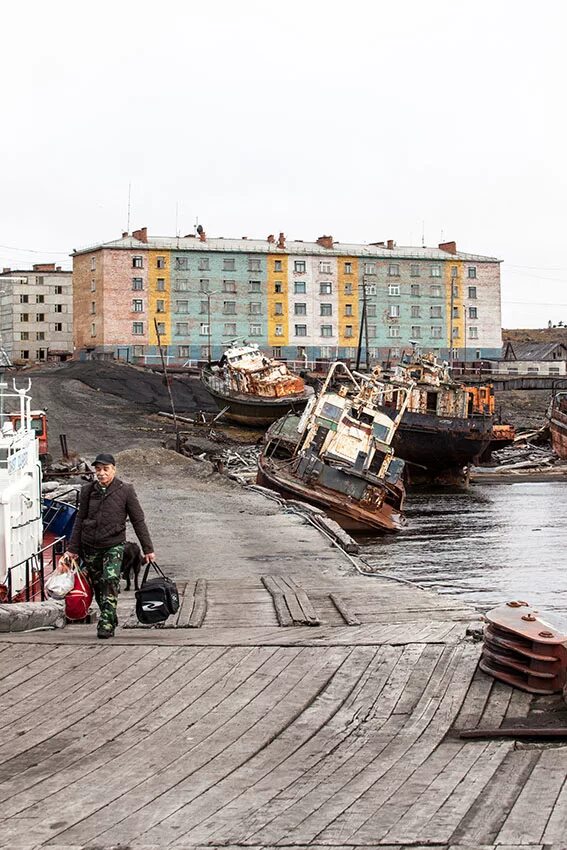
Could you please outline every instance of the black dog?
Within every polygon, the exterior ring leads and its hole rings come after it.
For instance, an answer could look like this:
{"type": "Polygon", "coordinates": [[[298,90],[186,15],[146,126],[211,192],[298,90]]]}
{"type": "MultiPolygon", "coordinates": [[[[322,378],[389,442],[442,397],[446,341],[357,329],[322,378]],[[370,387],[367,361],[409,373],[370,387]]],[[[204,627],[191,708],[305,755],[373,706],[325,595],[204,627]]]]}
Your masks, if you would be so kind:
{"type": "Polygon", "coordinates": [[[130,590],[131,580],[131,575],[133,572],[135,590],[139,590],[139,574],[143,563],[143,559],[140,548],[136,542],[126,542],[122,561],[121,572],[122,577],[126,580],[126,591],[130,590]]]}

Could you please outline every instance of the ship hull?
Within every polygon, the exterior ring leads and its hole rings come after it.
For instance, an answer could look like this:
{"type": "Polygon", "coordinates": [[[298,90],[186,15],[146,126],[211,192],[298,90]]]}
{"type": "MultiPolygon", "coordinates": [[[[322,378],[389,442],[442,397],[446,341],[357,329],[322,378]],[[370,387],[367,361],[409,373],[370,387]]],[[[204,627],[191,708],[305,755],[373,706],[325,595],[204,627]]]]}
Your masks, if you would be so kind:
{"type": "Polygon", "coordinates": [[[550,428],[552,448],[561,459],[567,460],[567,395],[560,398],[556,398],[552,405],[550,417],[550,428]]]}

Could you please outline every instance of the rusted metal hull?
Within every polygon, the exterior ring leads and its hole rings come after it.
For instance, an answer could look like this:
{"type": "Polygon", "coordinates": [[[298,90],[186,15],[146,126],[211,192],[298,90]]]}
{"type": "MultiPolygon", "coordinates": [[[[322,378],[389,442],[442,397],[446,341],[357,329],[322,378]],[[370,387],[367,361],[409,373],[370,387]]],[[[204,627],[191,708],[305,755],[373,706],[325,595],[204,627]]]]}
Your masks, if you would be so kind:
{"type": "Polygon", "coordinates": [[[560,458],[567,460],[567,397],[562,398],[554,401],[552,405],[550,419],[550,428],[552,448],[560,458]]]}
{"type": "Polygon", "coordinates": [[[321,508],[345,530],[366,533],[383,533],[400,531],[405,521],[402,512],[404,494],[402,484],[397,488],[397,492],[391,496],[391,502],[387,497],[379,508],[372,510],[366,508],[361,504],[337,492],[313,483],[308,483],[298,478],[289,471],[289,462],[261,456],[259,460],[257,483],[274,490],[287,499],[300,499],[321,508]]]}
{"type": "Polygon", "coordinates": [[[311,388],[306,388],[303,393],[291,396],[275,398],[266,398],[229,391],[223,392],[212,386],[207,380],[206,374],[202,373],[201,380],[220,410],[229,407],[223,418],[243,424],[256,426],[261,425],[269,425],[285,415],[288,411],[297,412],[302,411],[313,392],[311,388]]]}

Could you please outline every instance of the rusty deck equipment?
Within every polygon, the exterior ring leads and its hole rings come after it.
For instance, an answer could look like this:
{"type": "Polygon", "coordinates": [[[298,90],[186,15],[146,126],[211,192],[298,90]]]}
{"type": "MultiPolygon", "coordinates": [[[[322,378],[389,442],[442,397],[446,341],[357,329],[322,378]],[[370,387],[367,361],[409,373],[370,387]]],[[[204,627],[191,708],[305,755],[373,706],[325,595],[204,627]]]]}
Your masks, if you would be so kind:
{"type": "Polygon", "coordinates": [[[563,691],[567,677],[567,634],[547,617],[543,618],[524,601],[515,601],[491,610],[485,615],[489,625],[485,628],[483,653],[480,663],[481,669],[503,682],[533,694],[553,694],[563,691]]]}

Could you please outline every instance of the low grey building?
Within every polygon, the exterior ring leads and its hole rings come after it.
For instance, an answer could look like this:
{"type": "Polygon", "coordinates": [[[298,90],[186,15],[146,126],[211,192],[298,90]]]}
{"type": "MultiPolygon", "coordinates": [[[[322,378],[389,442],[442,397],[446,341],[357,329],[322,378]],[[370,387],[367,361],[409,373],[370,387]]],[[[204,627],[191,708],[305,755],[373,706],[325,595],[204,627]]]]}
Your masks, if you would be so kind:
{"type": "Polygon", "coordinates": [[[73,323],[72,272],[64,270],[52,263],[34,264],[31,269],[4,269],[0,274],[0,342],[15,366],[51,360],[65,360],[71,358],[73,351],[73,323]]]}
{"type": "Polygon", "coordinates": [[[498,361],[493,362],[493,371],[500,374],[519,375],[548,375],[563,376],[567,375],[567,345],[561,342],[525,342],[507,341],[503,347],[502,358],[498,361]]]}

